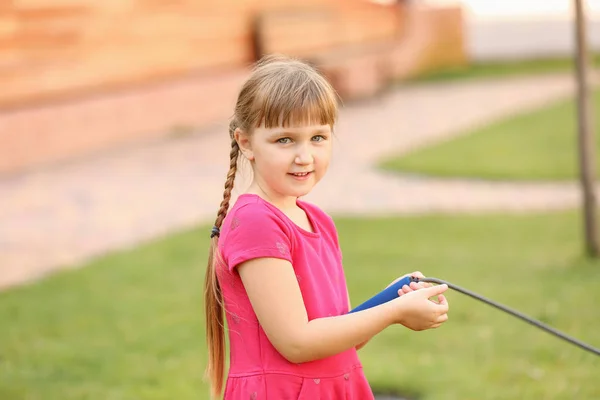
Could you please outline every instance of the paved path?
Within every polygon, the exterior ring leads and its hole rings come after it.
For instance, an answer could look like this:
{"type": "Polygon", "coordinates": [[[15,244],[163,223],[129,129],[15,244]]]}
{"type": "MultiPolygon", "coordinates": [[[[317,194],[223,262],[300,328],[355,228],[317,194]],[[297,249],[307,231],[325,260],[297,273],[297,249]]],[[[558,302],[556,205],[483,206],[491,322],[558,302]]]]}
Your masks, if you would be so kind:
{"type": "MultiPolygon", "coordinates": [[[[103,252],[134,245],[138,242],[202,222],[211,223],[221,198],[224,179],[228,164],[227,121],[202,132],[185,137],[166,139],[68,164],[0,179],[0,288],[40,277],[54,270],[78,263],[103,252]]],[[[423,85],[399,88],[368,102],[346,106],[341,113],[332,167],[329,174],[308,198],[330,212],[339,214],[414,213],[434,211],[449,212],[479,212],[495,210],[523,211],[572,207],[578,202],[577,186],[570,184],[521,184],[450,180],[421,179],[394,176],[376,171],[372,166],[375,160],[388,153],[406,152],[456,135],[466,128],[521,111],[538,107],[572,93],[574,87],[571,75],[553,75],[544,77],[423,85]]]]}

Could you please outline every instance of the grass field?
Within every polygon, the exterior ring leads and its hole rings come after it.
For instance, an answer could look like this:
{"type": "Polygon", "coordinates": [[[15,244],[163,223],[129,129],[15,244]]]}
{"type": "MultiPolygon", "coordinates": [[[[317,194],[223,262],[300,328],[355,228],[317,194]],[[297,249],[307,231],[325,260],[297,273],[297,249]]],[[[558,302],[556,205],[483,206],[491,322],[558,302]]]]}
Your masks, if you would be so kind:
{"type": "MultiPolygon", "coordinates": [[[[539,110],[518,115],[460,134],[456,138],[400,156],[387,158],[380,163],[383,169],[399,172],[442,177],[529,181],[530,180],[555,181],[577,180],[579,174],[578,159],[577,119],[574,101],[565,100],[539,110]]],[[[593,93],[594,131],[596,148],[600,154],[600,89],[593,93]]],[[[596,174],[600,177],[600,163],[596,163],[596,174]]]]}
{"type": "MultiPolygon", "coordinates": [[[[520,60],[501,62],[482,62],[464,66],[437,69],[434,71],[423,73],[409,80],[409,82],[428,82],[455,80],[464,79],[493,78],[528,75],[547,73],[554,73],[571,71],[575,68],[573,59],[567,58],[543,58],[539,59],[520,60]]],[[[591,66],[595,68],[600,68],[600,54],[595,54],[591,56],[591,66]]]]}
{"type": "MultiPolygon", "coordinates": [[[[205,358],[201,291],[205,264],[208,226],[95,260],[83,269],[61,273],[27,287],[14,288],[0,294],[0,400],[141,399],[207,399],[207,388],[201,380],[205,358]]],[[[553,215],[457,217],[443,216],[373,219],[337,219],[353,304],[359,304],[399,275],[415,270],[450,281],[524,312],[600,348],[600,264],[581,257],[580,222],[575,212],[553,215]]],[[[449,293],[450,321],[438,330],[415,333],[399,326],[388,329],[360,351],[366,373],[375,390],[405,393],[431,400],[470,399],[600,399],[600,365],[598,358],[483,304],[456,293],[449,293]]]]}

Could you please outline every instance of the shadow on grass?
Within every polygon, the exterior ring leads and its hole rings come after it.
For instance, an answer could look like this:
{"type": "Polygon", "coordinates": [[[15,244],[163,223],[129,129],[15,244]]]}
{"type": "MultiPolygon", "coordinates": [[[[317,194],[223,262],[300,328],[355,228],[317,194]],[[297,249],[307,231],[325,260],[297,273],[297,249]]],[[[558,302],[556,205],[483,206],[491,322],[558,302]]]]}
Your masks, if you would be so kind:
{"type": "Polygon", "coordinates": [[[374,390],[375,399],[378,400],[418,400],[422,397],[414,393],[401,393],[394,390],[389,390],[384,389],[380,390],[374,390]]]}

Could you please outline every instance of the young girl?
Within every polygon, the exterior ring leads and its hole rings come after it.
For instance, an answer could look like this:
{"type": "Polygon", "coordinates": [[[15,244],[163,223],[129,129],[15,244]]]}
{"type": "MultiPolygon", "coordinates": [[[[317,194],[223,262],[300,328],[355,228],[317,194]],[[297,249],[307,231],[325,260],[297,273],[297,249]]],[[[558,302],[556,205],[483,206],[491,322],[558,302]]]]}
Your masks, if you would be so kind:
{"type": "Polygon", "coordinates": [[[397,299],[371,309],[349,314],[350,306],[336,229],[333,220],[315,205],[299,200],[310,191],[325,174],[331,157],[333,128],[337,115],[337,97],[329,83],[309,65],[296,60],[278,57],[268,57],[259,62],[240,92],[229,130],[231,140],[230,167],[225,184],[224,196],[211,235],[212,240],[205,285],[206,326],[209,358],[207,372],[212,385],[212,396],[219,397],[223,389],[225,360],[224,312],[227,320],[230,349],[230,366],[224,393],[225,400],[252,399],[348,399],[365,400],[374,399],[356,351],[375,335],[392,324],[401,324],[413,330],[421,330],[438,327],[447,319],[448,303],[441,293],[448,287],[416,284],[401,289],[397,299]],[[228,212],[232,188],[240,158],[249,160],[253,173],[253,181],[228,212]],[[437,295],[440,302],[428,300],[437,295]]]}

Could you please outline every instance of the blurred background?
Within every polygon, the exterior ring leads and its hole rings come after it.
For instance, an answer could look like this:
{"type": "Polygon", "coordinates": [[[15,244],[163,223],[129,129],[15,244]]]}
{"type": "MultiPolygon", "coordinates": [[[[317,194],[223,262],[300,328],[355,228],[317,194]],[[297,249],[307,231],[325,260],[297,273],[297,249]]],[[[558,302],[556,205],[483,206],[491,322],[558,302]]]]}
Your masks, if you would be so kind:
{"type": "MultiPolygon", "coordinates": [[[[170,399],[207,398],[202,376],[205,357],[201,292],[210,228],[221,200],[229,153],[227,126],[239,88],[254,62],[266,54],[283,54],[309,61],[331,81],[342,100],[333,163],[327,176],[308,198],[333,215],[339,227],[351,297],[356,305],[400,275],[416,270],[454,282],[517,308],[598,346],[600,265],[585,252],[579,165],[576,79],[575,2],[568,0],[407,0],[387,1],[341,0],[0,0],[0,399],[170,399]]],[[[410,399],[600,398],[598,362],[584,352],[456,294],[450,298],[456,312],[443,330],[418,334],[394,327],[376,338],[360,354],[376,393],[410,399]]],[[[596,134],[600,125],[600,92],[597,87],[600,58],[600,0],[587,0],[585,6],[591,134],[596,134]]],[[[247,167],[238,177],[234,196],[243,191],[250,175],[247,167]]],[[[595,151],[600,143],[594,136],[589,147],[595,151]]]]}

